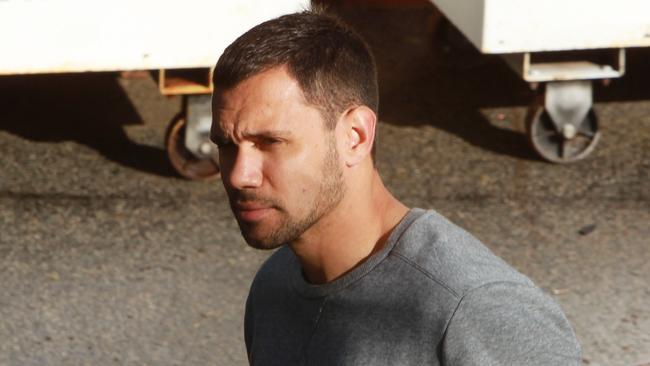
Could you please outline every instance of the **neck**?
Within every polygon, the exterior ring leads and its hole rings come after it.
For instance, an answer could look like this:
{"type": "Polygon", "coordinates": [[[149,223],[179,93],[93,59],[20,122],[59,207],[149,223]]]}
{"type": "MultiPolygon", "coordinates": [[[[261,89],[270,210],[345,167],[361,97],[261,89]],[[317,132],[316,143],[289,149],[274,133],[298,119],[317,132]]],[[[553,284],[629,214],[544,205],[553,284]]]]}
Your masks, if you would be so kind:
{"type": "Polygon", "coordinates": [[[305,276],[310,283],[320,284],[329,282],[343,275],[361,264],[369,257],[383,248],[392,230],[407,213],[408,208],[391,195],[382,182],[376,170],[372,169],[369,185],[354,185],[353,187],[367,187],[363,189],[350,189],[339,204],[299,238],[289,244],[291,248],[300,260],[305,276]]]}

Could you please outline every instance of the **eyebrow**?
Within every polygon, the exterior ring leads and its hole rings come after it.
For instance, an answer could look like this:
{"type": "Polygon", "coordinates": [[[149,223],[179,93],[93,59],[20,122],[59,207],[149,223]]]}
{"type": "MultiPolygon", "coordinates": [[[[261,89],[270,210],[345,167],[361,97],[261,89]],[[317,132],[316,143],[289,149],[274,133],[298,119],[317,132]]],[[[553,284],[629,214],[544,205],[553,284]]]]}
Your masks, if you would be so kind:
{"type": "Polygon", "coordinates": [[[248,138],[261,138],[259,137],[268,138],[286,138],[292,135],[292,131],[288,130],[259,130],[261,131],[243,132],[241,137],[248,138]]]}
{"type": "MultiPolygon", "coordinates": [[[[270,138],[285,139],[293,135],[292,131],[288,130],[258,130],[260,131],[244,132],[241,134],[243,138],[255,139],[258,138],[270,138]]],[[[217,143],[218,142],[230,140],[230,138],[222,134],[221,131],[217,131],[210,134],[210,138],[213,142],[217,143]]]]}

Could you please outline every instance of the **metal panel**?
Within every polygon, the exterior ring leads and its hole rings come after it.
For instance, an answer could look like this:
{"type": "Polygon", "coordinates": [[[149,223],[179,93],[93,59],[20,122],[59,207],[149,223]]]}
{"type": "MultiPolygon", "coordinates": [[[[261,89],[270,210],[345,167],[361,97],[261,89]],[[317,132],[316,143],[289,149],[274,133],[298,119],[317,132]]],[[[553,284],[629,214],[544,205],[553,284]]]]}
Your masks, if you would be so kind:
{"type": "MultiPolygon", "coordinates": [[[[617,50],[603,50],[599,51],[601,62],[597,63],[591,60],[586,56],[583,58],[580,57],[588,51],[572,51],[573,60],[556,60],[548,59],[542,62],[532,60],[534,54],[529,53],[521,54],[504,54],[502,57],[510,67],[522,77],[525,81],[534,83],[543,82],[579,80],[613,79],[623,76],[625,72],[625,49],[619,49],[617,50]],[[608,55],[611,62],[606,63],[604,55],[608,55]]],[[[568,51],[562,51],[555,53],[559,55],[565,54],[568,51]]]]}
{"type": "Polygon", "coordinates": [[[256,24],[279,15],[304,9],[309,5],[309,0],[240,0],[236,1],[218,0],[188,0],[178,1],[132,0],[93,1],[83,0],[0,0],[0,74],[11,74],[125,70],[212,67],[225,47],[238,36],[256,24]]]}
{"type": "Polygon", "coordinates": [[[431,0],[483,53],[517,53],[604,48],[622,48],[650,46],[650,1],[646,0],[431,0]]]}
{"type": "Polygon", "coordinates": [[[431,0],[453,24],[479,49],[482,49],[483,39],[484,20],[485,10],[485,0],[431,0]]]}

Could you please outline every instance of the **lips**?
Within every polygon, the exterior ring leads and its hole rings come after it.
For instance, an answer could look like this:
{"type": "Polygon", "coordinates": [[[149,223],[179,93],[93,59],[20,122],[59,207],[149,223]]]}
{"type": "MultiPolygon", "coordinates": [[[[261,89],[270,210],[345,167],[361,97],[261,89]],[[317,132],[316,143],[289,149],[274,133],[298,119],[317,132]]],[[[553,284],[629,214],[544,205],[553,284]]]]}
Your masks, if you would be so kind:
{"type": "Polygon", "coordinates": [[[233,210],[238,218],[245,221],[259,221],[270,213],[274,209],[271,206],[258,203],[247,202],[245,203],[237,203],[233,206],[233,210]]]}

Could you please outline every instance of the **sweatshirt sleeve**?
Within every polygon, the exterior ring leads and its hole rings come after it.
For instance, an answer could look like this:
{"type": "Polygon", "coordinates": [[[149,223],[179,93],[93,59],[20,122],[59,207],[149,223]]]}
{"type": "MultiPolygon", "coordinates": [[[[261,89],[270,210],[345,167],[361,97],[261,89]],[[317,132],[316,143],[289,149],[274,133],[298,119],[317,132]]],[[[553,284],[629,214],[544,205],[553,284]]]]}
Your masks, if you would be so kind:
{"type": "Polygon", "coordinates": [[[443,365],[453,366],[468,365],[579,365],[581,361],[580,346],[568,321],[557,303],[537,287],[511,282],[499,282],[485,285],[467,292],[461,299],[447,326],[440,350],[443,365]]]}

